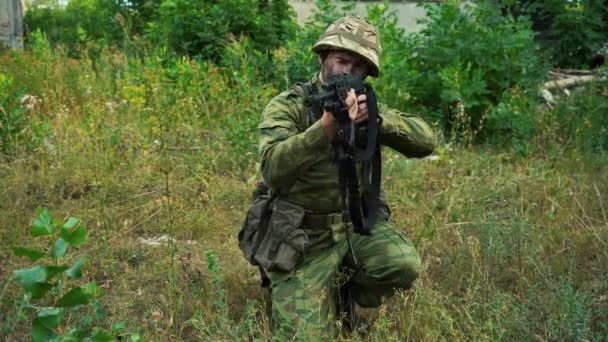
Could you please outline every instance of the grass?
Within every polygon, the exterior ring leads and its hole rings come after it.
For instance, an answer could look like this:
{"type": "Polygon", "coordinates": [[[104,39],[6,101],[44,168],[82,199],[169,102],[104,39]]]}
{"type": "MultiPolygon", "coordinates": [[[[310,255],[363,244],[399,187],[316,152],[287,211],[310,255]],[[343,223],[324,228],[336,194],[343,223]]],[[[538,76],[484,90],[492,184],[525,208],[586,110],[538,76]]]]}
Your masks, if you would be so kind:
{"type": "MultiPolygon", "coordinates": [[[[12,246],[37,247],[28,237],[28,228],[40,208],[47,207],[58,217],[80,216],[89,228],[88,240],[74,255],[88,254],[84,281],[94,281],[104,294],[102,301],[107,326],[124,321],[126,332],[137,333],[145,340],[241,340],[246,336],[262,340],[272,339],[266,309],[267,294],[260,288],[257,270],[245,263],[235,238],[252,193],[255,176],[255,115],[278,89],[241,77],[238,90],[223,70],[179,60],[170,73],[157,59],[131,60],[116,51],[105,51],[95,67],[88,62],[72,60],[43,50],[48,58],[41,61],[35,53],[4,52],[0,58],[0,72],[14,76],[13,91],[19,87],[41,100],[26,112],[28,125],[12,142],[11,151],[0,161],[0,260],[0,286],[7,286],[0,303],[0,334],[6,340],[27,340],[31,330],[28,319],[13,321],[20,289],[7,281],[16,269],[28,267],[29,263],[12,255],[12,246]],[[174,245],[148,246],[139,239],[166,235],[174,236],[174,245]],[[239,101],[231,100],[238,91],[239,101]]],[[[608,340],[608,175],[605,156],[561,148],[557,134],[549,126],[529,144],[535,148],[527,155],[481,148],[466,149],[442,143],[436,160],[408,160],[386,150],[384,185],[392,204],[392,212],[401,229],[417,244],[425,268],[414,289],[391,298],[378,310],[365,311],[371,326],[366,336],[353,336],[354,340],[386,341],[419,340],[608,340]]]]}

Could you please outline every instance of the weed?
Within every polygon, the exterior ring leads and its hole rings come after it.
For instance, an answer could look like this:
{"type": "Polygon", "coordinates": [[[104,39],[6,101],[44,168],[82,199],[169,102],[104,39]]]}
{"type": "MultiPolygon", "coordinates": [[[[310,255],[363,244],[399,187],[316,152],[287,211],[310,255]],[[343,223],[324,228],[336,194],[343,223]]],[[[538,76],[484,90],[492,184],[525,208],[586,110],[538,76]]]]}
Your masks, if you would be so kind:
{"type": "MultiPolygon", "coordinates": [[[[32,262],[48,260],[48,263],[41,263],[31,268],[15,270],[10,280],[18,284],[25,291],[15,303],[15,310],[12,317],[7,317],[2,327],[9,339],[16,323],[33,315],[31,333],[32,341],[67,340],[80,340],[86,338],[97,340],[109,340],[123,328],[125,323],[115,323],[110,330],[100,326],[104,321],[103,309],[99,301],[101,294],[100,290],[94,282],[83,285],[73,284],[83,276],[82,269],[87,259],[81,255],[73,265],[62,263],[69,249],[82,245],[86,239],[86,229],[79,218],[70,217],[67,221],[55,221],[47,209],[41,211],[38,217],[32,224],[30,234],[34,238],[43,236],[47,238],[49,245],[45,250],[16,247],[12,249],[16,256],[29,258],[32,262]],[[74,321],[70,318],[77,313],[81,315],[74,321]],[[93,311],[94,317],[85,313],[93,311]]],[[[7,287],[8,283],[0,294],[0,304],[7,287]]]]}

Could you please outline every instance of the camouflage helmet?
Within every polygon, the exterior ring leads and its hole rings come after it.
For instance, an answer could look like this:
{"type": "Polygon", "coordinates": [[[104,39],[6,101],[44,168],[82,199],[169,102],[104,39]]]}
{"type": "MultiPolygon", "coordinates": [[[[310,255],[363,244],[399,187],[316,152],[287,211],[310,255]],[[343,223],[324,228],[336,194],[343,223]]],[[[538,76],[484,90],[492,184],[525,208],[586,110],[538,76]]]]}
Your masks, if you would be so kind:
{"type": "Polygon", "coordinates": [[[379,73],[381,46],[378,31],[367,19],[354,16],[346,16],[335,21],[329,26],[312,48],[313,51],[317,53],[328,50],[337,49],[344,49],[356,53],[365,59],[370,66],[370,76],[378,77],[379,73]]]}

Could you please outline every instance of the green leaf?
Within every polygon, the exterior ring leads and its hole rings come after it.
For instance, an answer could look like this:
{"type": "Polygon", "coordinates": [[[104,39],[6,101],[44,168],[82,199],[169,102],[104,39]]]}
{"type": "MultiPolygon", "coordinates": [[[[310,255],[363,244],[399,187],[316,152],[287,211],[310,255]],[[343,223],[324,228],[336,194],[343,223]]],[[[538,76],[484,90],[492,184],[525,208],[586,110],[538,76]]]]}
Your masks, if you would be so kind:
{"type": "MultiPolygon", "coordinates": [[[[47,308],[37,312],[36,316],[40,318],[51,317],[53,317],[61,313],[61,309],[57,308],[47,308]]],[[[56,326],[52,326],[54,327],[58,326],[57,324],[56,326]]]]}
{"type": "Polygon", "coordinates": [[[61,323],[63,316],[62,311],[57,308],[52,308],[50,309],[43,310],[37,313],[37,317],[33,320],[32,327],[32,339],[34,342],[43,341],[48,341],[57,338],[54,329],[58,327],[61,323]]]}
{"type": "Polygon", "coordinates": [[[39,311],[36,315],[40,322],[44,324],[47,328],[54,328],[58,327],[61,323],[62,316],[62,310],[58,308],[51,308],[39,311]]]}
{"type": "Polygon", "coordinates": [[[53,339],[57,337],[53,329],[46,327],[42,322],[40,318],[33,319],[32,328],[32,342],[46,342],[53,339]]]}
{"type": "MultiPolygon", "coordinates": [[[[75,341],[77,342],[86,341],[87,339],[90,335],[92,330],[91,328],[88,328],[83,330],[77,329],[75,336],[75,341]]],[[[66,341],[61,341],[64,342],[66,341]]]]}
{"type": "Polygon", "coordinates": [[[83,315],[80,320],[80,324],[81,326],[85,326],[90,324],[94,321],[93,320],[92,316],[88,315],[83,315]]]}
{"type": "Polygon", "coordinates": [[[40,265],[29,269],[23,269],[14,271],[14,280],[26,290],[31,295],[33,299],[38,299],[44,296],[53,286],[47,282],[57,274],[66,270],[68,266],[44,266],[40,265]]]}
{"type": "Polygon", "coordinates": [[[131,341],[134,342],[138,342],[140,341],[140,337],[138,333],[134,333],[129,337],[131,337],[131,341]]]}
{"type": "Polygon", "coordinates": [[[12,247],[13,253],[17,256],[23,256],[27,257],[33,262],[37,261],[45,255],[45,253],[41,251],[30,249],[23,248],[19,247],[14,247],[13,249],[12,247]]]}
{"type": "Polygon", "coordinates": [[[69,245],[78,246],[85,242],[86,238],[86,228],[85,226],[81,226],[77,228],[70,234],[70,236],[68,240],[67,241],[71,244],[69,245]]]}
{"type": "Polygon", "coordinates": [[[86,227],[82,225],[81,225],[73,231],[71,231],[67,228],[65,226],[62,228],[60,236],[71,245],[76,246],[81,245],[86,239],[86,227]]]}
{"type": "Polygon", "coordinates": [[[58,259],[62,258],[67,252],[69,246],[68,242],[63,239],[64,238],[59,238],[54,245],[51,251],[51,254],[53,258],[58,259]]]}
{"type": "Polygon", "coordinates": [[[109,342],[114,341],[114,338],[110,335],[106,333],[102,330],[100,328],[100,330],[96,332],[93,336],[93,341],[96,342],[109,342]]]}
{"type": "Polygon", "coordinates": [[[104,319],[105,317],[105,313],[103,307],[99,301],[97,300],[96,300],[93,305],[95,317],[96,320],[100,321],[104,319]]]}
{"type": "Polygon", "coordinates": [[[68,268],[67,266],[63,265],[59,266],[45,266],[46,268],[47,274],[46,279],[47,281],[50,280],[58,274],[67,270],[68,268]]]}
{"type": "Polygon", "coordinates": [[[67,222],[63,225],[63,228],[67,229],[71,229],[77,226],[80,221],[80,219],[72,217],[70,217],[67,222]]]}
{"type": "Polygon", "coordinates": [[[37,283],[27,287],[25,289],[31,296],[32,299],[39,299],[41,298],[53,288],[53,285],[45,282],[46,283],[37,283]]]}
{"type": "Polygon", "coordinates": [[[116,322],[112,327],[112,332],[116,332],[125,328],[125,323],[123,322],[116,322]]]}
{"type": "Polygon", "coordinates": [[[94,296],[99,290],[95,282],[91,282],[87,284],[86,285],[85,291],[90,294],[94,296]]]}
{"type": "Polygon", "coordinates": [[[36,266],[29,269],[22,269],[14,271],[14,278],[22,287],[26,288],[35,284],[40,283],[45,283],[47,276],[47,270],[45,266],[36,266]]]}
{"type": "Polygon", "coordinates": [[[39,215],[39,217],[33,222],[32,227],[31,236],[36,237],[38,236],[52,234],[55,229],[52,223],[52,217],[48,209],[44,209],[39,215]]]}
{"type": "Polygon", "coordinates": [[[71,290],[67,293],[61,298],[59,299],[55,305],[57,307],[69,307],[80,304],[84,305],[89,303],[89,297],[80,287],[76,287],[71,290]]]}
{"type": "Polygon", "coordinates": [[[69,332],[65,333],[62,334],[60,341],[63,342],[79,342],[86,341],[89,336],[90,336],[91,328],[85,329],[84,330],[80,328],[72,328],[69,332]]]}
{"type": "Polygon", "coordinates": [[[60,237],[65,240],[68,241],[70,237],[71,233],[69,229],[70,228],[62,227],[62,228],[60,232],[60,237]]]}
{"type": "Polygon", "coordinates": [[[82,268],[86,262],[86,257],[82,257],[78,259],[78,260],[71,268],[65,271],[65,273],[69,278],[74,279],[78,279],[82,277],[82,268]]]}

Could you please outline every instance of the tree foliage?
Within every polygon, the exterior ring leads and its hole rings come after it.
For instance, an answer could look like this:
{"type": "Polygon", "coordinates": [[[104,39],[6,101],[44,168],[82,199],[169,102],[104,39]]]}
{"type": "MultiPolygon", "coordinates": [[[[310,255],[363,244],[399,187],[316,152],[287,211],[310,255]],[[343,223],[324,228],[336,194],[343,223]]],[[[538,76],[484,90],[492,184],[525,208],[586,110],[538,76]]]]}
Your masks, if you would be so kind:
{"type": "Polygon", "coordinates": [[[180,55],[198,56],[204,59],[216,61],[220,59],[222,50],[232,39],[243,36],[252,40],[254,49],[265,51],[269,51],[278,47],[291,36],[295,29],[295,24],[292,18],[293,14],[286,0],[265,1],[251,0],[220,0],[216,1],[166,0],[160,6],[158,12],[158,20],[150,24],[147,35],[151,42],[157,45],[164,46],[180,55]]]}
{"type": "Polygon", "coordinates": [[[124,38],[124,32],[120,25],[120,18],[130,17],[123,14],[125,10],[116,2],[112,0],[79,0],[70,2],[63,8],[55,1],[50,1],[39,4],[28,9],[25,20],[29,33],[38,30],[45,32],[50,42],[55,44],[60,43],[67,47],[71,55],[75,56],[80,49],[88,42],[104,45],[120,44],[124,38]]]}
{"type": "Polygon", "coordinates": [[[584,68],[595,67],[601,64],[606,57],[608,40],[606,33],[608,29],[608,0],[529,0],[520,1],[508,0],[502,0],[501,4],[504,11],[511,11],[515,13],[530,16],[533,22],[533,29],[538,33],[537,38],[541,45],[548,60],[555,66],[567,68],[584,68]]]}

